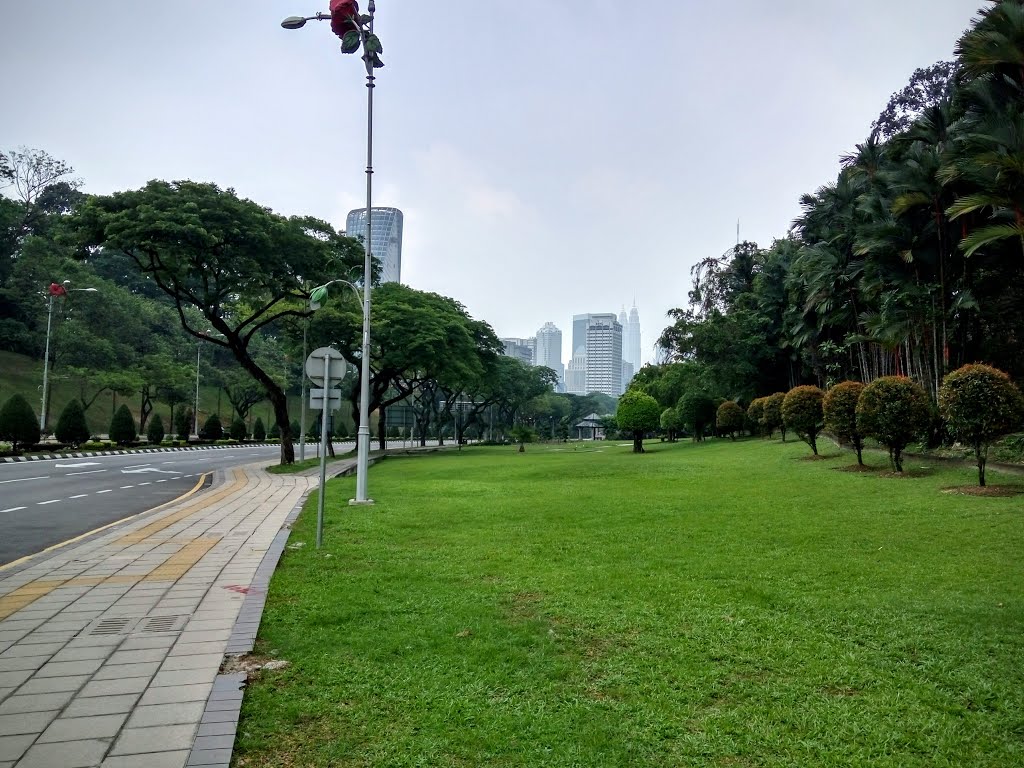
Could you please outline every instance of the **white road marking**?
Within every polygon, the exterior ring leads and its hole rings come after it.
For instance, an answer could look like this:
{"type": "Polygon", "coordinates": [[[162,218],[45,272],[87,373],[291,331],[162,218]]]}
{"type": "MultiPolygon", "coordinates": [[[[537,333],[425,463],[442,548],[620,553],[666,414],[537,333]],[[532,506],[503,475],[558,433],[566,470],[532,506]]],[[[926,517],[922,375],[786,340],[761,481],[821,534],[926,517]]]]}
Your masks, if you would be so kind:
{"type": "Polygon", "coordinates": [[[131,469],[150,466],[152,464],[148,463],[147,464],[137,465],[129,465],[123,468],[124,469],[131,469]]]}
{"type": "Polygon", "coordinates": [[[164,470],[153,467],[146,467],[139,469],[122,469],[121,472],[125,474],[153,473],[170,474],[180,474],[174,470],[164,470]]]}
{"type": "Polygon", "coordinates": [[[70,473],[66,473],[66,476],[70,476],[90,474],[104,472],[108,471],[105,469],[100,469],[96,470],[92,470],[70,473]]]}
{"type": "Polygon", "coordinates": [[[104,489],[106,490],[102,490],[95,492],[98,494],[102,494],[111,492],[114,489],[104,489]]]}
{"type": "Polygon", "coordinates": [[[167,479],[160,479],[155,482],[160,483],[167,482],[167,479]]]}
{"type": "Polygon", "coordinates": [[[14,507],[2,510],[0,510],[0,513],[3,513],[17,511],[22,510],[27,508],[24,506],[17,506],[19,507],[14,507]]]}
{"type": "Polygon", "coordinates": [[[91,466],[97,466],[101,463],[97,462],[80,462],[76,463],[64,464],[59,463],[55,463],[55,468],[77,468],[91,466]]]}
{"type": "Polygon", "coordinates": [[[129,489],[135,487],[134,485],[128,485],[124,486],[121,486],[120,489],[129,489]]]}
{"type": "Polygon", "coordinates": [[[138,484],[141,488],[141,486],[145,486],[153,483],[151,482],[143,482],[138,484]]]}
{"type": "Polygon", "coordinates": [[[50,476],[41,476],[37,477],[21,478],[16,479],[0,481],[0,483],[9,483],[27,481],[36,480],[49,479],[50,476]]]}
{"type": "Polygon", "coordinates": [[[54,499],[56,500],[50,500],[41,502],[37,502],[37,505],[46,505],[50,504],[57,503],[62,500],[58,499],[54,499]]]}
{"type": "Polygon", "coordinates": [[[84,497],[88,495],[89,494],[78,494],[76,495],[70,496],[69,499],[75,499],[84,497]]]}

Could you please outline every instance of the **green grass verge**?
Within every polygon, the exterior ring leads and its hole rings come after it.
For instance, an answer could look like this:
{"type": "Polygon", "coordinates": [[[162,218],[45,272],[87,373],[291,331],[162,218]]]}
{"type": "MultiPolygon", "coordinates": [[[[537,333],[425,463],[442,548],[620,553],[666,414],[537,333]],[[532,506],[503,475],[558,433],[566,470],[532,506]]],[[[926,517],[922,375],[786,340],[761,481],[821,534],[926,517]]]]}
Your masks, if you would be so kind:
{"type": "MultiPolygon", "coordinates": [[[[317,457],[303,460],[296,460],[293,464],[287,465],[276,464],[266,467],[267,472],[278,474],[296,474],[319,466],[321,460],[317,457]]],[[[352,459],[355,455],[354,451],[347,452],[338,454],[334,457],[327,456],[327,462],[330,463],[341,460],[352,459]]],[[[298,454],[298,443],[294,442],[294,449],[297,456],[298,454]]]]}
{"type": "MultiPolygon", "coordinates": [[[[649,445],[649,453],[635,456],[616,444],[477,449],[383,462],[369,475],[374,507],[349,507],[354,478],[329,483],[324,549],[314,550],[315,498],[300,517],[283,558],[273,579],[256,652],[292,662],[286,669],[263,673],[246,689],[234,766],[1001,766],[1024,764],[1024,579],[1020,556],[1024,542],[1024,497],[964,497],[941,489],[974,483],[973,471],[908,462],[909,477],[886,477],[881,460],[870,474],[835,471],[852,463],[849,454],[811,462],[804,444],[753,441],[649,445]]],[[[992,472],[992,484],[1020,482],[992,472]]]]}

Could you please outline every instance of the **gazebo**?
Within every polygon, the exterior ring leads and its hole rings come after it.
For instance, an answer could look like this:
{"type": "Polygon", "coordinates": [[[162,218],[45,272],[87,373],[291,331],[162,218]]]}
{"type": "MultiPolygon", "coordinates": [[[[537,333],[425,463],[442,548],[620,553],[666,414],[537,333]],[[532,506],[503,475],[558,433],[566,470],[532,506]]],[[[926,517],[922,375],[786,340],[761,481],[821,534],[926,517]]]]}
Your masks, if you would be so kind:
{"type": "Polygon", "coordinates": [[[600,439],[604,439],[604,429],[600,418],[597,413],[591,413],[584,418],[573,427],[577,430],[577,440],[589,439],[593,440],[600,439]],[[586,430],[589,430],[589,435],[584,434],[586,430]]]}

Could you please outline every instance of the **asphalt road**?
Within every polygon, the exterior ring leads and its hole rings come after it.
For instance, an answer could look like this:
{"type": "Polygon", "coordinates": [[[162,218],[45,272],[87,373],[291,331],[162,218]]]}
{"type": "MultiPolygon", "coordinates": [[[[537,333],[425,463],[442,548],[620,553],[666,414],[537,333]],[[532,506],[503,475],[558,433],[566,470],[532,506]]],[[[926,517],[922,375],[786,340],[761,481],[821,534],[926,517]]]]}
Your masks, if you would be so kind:
{"type": "MultiPolygon", "coordinates": [[[[204,474],[218,469],[264,461],[275,464],[280,449],[276,446],[142,453],[8,463],[0,463],[0,566],[105,525],[148,510],[177,498],[193,488],[204,474]]],[[[351,445],[335,443],[335,451],[347,451],[351,445]]],[[[306,457],[316,456],[316,446],[307,446],[306,457]]]]}

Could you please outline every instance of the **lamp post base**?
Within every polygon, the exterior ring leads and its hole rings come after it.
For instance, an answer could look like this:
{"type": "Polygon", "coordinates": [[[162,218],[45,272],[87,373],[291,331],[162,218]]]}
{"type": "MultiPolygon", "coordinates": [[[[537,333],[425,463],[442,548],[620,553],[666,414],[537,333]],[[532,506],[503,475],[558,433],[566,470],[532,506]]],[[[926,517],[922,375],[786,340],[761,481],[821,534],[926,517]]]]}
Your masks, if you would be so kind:
{"type": "Polygon", "coordinates": [[[375,504],[375,501],[372,499],[360,500],[354,499],[350,499],[348,503],[351,506],[370,506],[375,504]]]}

